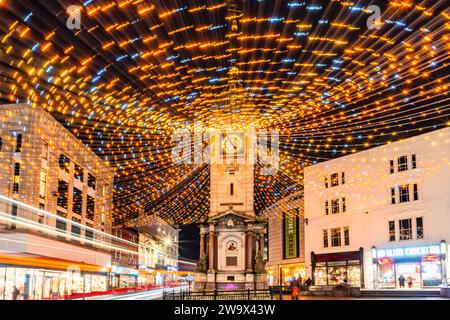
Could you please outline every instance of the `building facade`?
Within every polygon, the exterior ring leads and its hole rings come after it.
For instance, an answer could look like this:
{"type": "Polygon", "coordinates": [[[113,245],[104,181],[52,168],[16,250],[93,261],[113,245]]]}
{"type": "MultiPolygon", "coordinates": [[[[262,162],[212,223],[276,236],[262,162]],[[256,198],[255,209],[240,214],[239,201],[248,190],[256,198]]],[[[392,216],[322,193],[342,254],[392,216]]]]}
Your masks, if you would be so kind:
{"type": "Polygon", "coordinates": [[[143,281],[149,282],[158,285],[174,284],[178,279],[177,273],[179,269],[178,260],[179,262],[179,230],[176,226],[172,226],[162,219],[158,217],[152,217],[145,226],[138,228],[139,232],[139,267],[143,281]]]}
{"type": "Polygon", "coordinates": [[[304,281],[306,276],[305,259],[305,239],[304,234],[303,193],[298,193],[283,199],[273,205],[264,211],[264,215],[268,218],[268,231],[267,246],[268,250],[266,267],[268,284],[276,286],[280,284],[284,286],[291,284],[295,277],[301,277],[304,281]]]}
{"type": "Polygon", "coordinates": [[[400,288],[399,278],[403,276],[412,288],[424,288],[435,287],[447,282],[450,269],[447,255],[450,236],[450,128],[445,128],[325,162],[305,168],[304,179],[306,258],[307,275],[311,276],[316,285],[335,285],[343,282],[364,288],[400,288]]]}
{"type": "Polygon", "coordinates": [[[110,242],[106,235],[111,232],[113,172],[107,164],[86,147],[42,108],[16,104],[0,106],[0,254],[0,298],[9,299],[12,286],[16,285],[26,299],[48,299],[74,293],[106,290],[108,285],[107,270],[111,265],[110,242]],[[24,267],[20,261],[29,261],[24,267]],[[18,255],[23,259],[16,259],[18,255]]]}
{"type": "Polygon", "coordinates": [[[211,173],[210,184],[210,212],[207,219],[200,227],[200,259],[195,281],[195,289],[199,290],[254,289],[260,289],[267,286],[264,264],[264,235],[267,231],[264,219],[255,215],[254,208],[254,151],[253,134],[243,132],[221,132],[217,131],[210,135],[210,169],[211,173]]]}

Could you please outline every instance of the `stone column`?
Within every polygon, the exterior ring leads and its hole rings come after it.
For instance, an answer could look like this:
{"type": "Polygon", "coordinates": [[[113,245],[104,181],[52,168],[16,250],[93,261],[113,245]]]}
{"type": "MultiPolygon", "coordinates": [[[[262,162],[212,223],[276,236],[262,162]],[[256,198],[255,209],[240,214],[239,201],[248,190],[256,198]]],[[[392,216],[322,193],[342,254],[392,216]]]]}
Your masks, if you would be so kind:
{"type": "Polygon", "coordinates": [[[253,226],[249,224],[246,234],[246,271],[249,272],[253,272],[253,257],[254,243],[254,239],[253,226]]]}
{"type": "Polygon", "coordinates": [[[203,228],[200,233],[200,259],[204,258],[205,254],[205,234],[203,230],[203,228]]]}
{"type": "Polygon", "coordinates": [[[210,225],[209,232],[209,245],[208,243],[209,251],[209,270],[207,271],[215,271],[215,257],[216,253],[214,249],[215,249],[215,236],[214,225],[210,225]]]}
{"type": "Polygon", "coordinates": [[[264,257],[264,231],[261,231],[259,234],[259,249],[261,257],[264,257]]]}

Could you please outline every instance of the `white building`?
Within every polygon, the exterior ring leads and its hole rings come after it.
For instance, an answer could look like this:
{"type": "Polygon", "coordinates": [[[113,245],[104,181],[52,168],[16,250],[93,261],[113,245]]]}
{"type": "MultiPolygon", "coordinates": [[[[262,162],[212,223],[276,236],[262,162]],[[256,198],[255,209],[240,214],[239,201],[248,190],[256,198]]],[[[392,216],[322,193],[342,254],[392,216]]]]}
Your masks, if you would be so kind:
{"type": "Polygon", "coordinates": [[[312,276],[316,285],[334,285],[346,280],[350,284],[367,288],[399,288],[399,276],[412,280],[412,287],[417,288],[435,287],[447,281],[450,270],[447,255],[450,238],[450,127],[428,133],[342,157],[305,168],[304,172],[306,260],[307,274],[312,276]]]}
{"type": "Polygon", "coordinates": [[[153,275],[151,281],[156,284],[165,284],[176,280],[176,271],[178,271],[179,239],[179,229],[172,226],[159,217],[153,217],[147,221],[145,227],[139,227],[139,269],[150,272],[153,275]]]}
{"type": "Polygon", "coordinates": [[[111,231],[112,193],[113,173],[112,169],[43,109],[24,104],[0,105],[0,299],[9,299],[13,284],[23,293],[23,299],[47,299],[83,292],[104,291],[108,288],[107,271],[111,265],[110,240],[106,239],[111,231]]]}

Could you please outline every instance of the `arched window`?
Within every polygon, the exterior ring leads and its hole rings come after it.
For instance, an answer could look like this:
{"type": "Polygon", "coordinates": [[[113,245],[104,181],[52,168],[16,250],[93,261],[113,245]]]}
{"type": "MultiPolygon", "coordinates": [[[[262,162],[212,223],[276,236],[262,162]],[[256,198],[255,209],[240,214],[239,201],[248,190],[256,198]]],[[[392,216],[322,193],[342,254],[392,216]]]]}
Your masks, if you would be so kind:
{"type": "Polygon", "coordinates": [[[230,194],[231,196],[234,195],[234,185],[232,182],[230,185],[230,194]]]}

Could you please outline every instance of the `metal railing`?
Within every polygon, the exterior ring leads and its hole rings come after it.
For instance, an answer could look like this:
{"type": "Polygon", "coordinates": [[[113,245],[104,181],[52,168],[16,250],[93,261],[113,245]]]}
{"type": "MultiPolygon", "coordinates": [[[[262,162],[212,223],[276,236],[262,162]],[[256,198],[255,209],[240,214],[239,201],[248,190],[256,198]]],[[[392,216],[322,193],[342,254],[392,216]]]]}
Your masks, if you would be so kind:
{"type": "Polygon", "coordinates": [[[200,292],[192,291],[186,291],[184,290],[176,292],[174,290],[170,292],[165,291],[163,294],[163,300],[273,300],[274,298],[273,291],[269,290],[252,290],[248,289],[246,290],[224,290],[220,291],[216,290],[212,291],[198,291],[200,292]]]}

